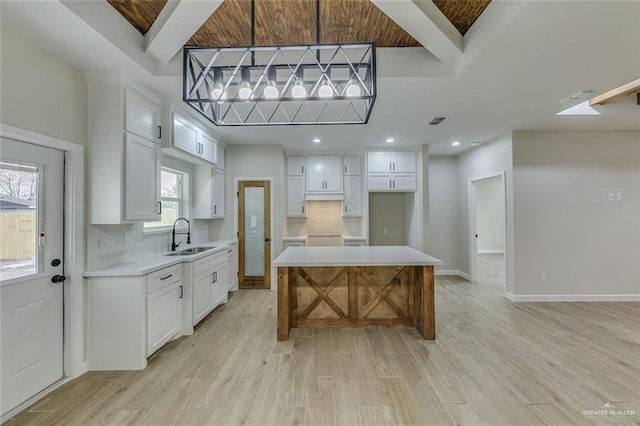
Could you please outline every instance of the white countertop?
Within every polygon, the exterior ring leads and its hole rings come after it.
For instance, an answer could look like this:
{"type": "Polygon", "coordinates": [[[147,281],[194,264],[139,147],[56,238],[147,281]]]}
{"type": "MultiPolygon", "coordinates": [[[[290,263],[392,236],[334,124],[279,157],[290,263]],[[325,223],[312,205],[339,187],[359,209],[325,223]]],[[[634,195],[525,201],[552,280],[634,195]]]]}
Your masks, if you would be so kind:
{"type": "Polygon", "coordinates": [[[443,264],[442,261],[412,248],[405,246],[361,246],[359,247],[289,247],[273,261],[273,265],[278,266],[337,266],[360,265],[380,266],[399,265],[410,265],[414,266],[443,264]]]}
{"type": "Polygon", "coordinates": [[[167,256],[170,252],[155,254],[142,258],[133,262],[128,262],[101,269],[89,270],[84,273],[84,278],[99,277],[132,276],[139,276],[148,274],[157,270],[184,262],[190,262],[201,258],[227,249],[231,246],[237,243],[234,241],[218,241],[209,243],[197,243],[181,248],[184,249],[196,247],[213,247],[213,249],[191,255],[177,256],[167,256]]]}

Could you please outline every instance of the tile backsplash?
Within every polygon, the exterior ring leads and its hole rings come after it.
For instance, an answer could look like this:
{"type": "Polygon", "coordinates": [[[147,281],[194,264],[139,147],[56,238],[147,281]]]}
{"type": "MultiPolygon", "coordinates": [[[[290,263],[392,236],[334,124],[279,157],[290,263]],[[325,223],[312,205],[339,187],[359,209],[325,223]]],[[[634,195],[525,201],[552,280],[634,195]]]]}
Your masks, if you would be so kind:
{"type": "Polygon", "coordinates": [[[322,236],[344,235],[349,236],[362,236],[362,218],[358,217],[342,217],[342,209],[343,203],[340,201],[307,201],[307,218],[286,218],[286,237],[292,237],[305,236],[309,235],[322,236]]]}
{"type": "MultiPolygon", "coordinates": [[[[170,251],[171,236],[170,232],[143,234],[143,223],[120,225],[87,225],[86,265],[88,270],[104,268],[134,261],[152,254],[170,251]]],[[[191,243],[205,242],[209,240],[208,227],[208,222],[203,220],[191,220],[191,243]]],[[[176,242],[186,241],[186,235],[176,235],[176,242]]]]}

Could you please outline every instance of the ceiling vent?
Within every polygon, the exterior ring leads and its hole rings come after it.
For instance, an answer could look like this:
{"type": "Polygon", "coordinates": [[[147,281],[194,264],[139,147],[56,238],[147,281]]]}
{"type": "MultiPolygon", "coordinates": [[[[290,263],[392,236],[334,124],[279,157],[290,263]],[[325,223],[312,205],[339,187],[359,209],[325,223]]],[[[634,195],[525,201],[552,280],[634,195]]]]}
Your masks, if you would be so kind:
{"type": "Polygon", "coordinates": [[[435,117],[427,124],[433,126],[434,126],[439,124],[447,118],[445,117],[435,117]]]}

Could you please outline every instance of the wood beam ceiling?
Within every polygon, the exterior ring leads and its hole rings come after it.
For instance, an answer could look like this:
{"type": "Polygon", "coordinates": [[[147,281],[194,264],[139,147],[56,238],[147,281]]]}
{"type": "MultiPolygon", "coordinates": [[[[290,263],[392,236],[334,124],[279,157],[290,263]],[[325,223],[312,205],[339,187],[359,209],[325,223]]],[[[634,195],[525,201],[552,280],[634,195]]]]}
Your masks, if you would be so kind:
{"type": "Polygon", "coordinates": [[[594,97],[589,100],[589,106],[598,105],[604,105],[616,101],[625,97],[631,95],[638,93],[637,101],[640,106],[640,78],[631,82],[621,86],[613,89],[602,94],[594,97]]]}

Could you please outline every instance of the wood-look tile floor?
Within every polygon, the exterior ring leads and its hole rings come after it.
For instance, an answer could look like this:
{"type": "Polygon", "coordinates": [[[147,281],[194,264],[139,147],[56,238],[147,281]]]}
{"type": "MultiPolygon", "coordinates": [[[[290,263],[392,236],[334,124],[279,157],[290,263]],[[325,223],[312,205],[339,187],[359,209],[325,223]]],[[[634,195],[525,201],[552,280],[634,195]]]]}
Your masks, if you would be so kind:
{"type": "Polygon", "coordinates": [[[244,290],[231,295],[229,303],[215,311],[198,326],[194,335],[173,341],[154,355],[144,371],[90,372],[56,390],[7,423],[11,425],[160,425],[289,425],[487,424],[491,425],[640,424],[640,303],[511,303],[502,297],[501,256],[481,256],[479,284],[450,277],[436,277],[437,341],[423,341],[414,329],[295,329],[289,342],[276,343],[276,293],[263,290],[244,290]],[[608,402],[617,408],[619,415],[585,415],[586,411],[601,409],[608,402]]]}

